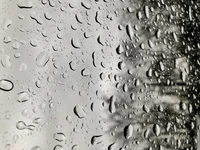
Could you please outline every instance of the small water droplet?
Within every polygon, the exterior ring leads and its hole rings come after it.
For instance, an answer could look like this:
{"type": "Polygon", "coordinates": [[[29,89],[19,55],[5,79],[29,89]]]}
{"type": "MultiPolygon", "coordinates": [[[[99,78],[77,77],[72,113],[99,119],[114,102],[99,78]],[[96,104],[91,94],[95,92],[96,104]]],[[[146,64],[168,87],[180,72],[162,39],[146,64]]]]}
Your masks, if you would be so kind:
{"type": "Polygon", "coordinates": [[[53,150],[64,150],[64,148],[60,145],[56,145],[53,150]]]}

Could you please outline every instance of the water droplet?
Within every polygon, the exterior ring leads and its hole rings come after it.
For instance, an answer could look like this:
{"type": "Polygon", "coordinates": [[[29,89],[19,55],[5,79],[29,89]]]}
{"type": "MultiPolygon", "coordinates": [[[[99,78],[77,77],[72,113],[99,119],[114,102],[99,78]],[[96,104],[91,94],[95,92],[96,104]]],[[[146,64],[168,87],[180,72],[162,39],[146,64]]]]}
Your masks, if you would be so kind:
{"type": "Polygon", "coordinates": [[[116,97],[115,96],[111,96],[110,101],[109,109],[110,113],[114,113],[116,110],[115,105],[116,97]]]}
{"type": "Polygon", "coordinates": [[[115,150],[116,148],[115,147],[115,143],[113,143],[108,146],[108,150],[115,150]]]}
{"type": "Polygon", "coordinates": [[[149,7],[146,5],[144,8],[145,15],[148,19],[150,17],[149,12],[149,7]]]}
{"type": "Polygon", "coordinates": [[[130,40],[133,40],[134,33],[131,25],[129,23],[126,27],[126,31],[128,36],[129,36],[130,40]]]}
{"type": "Polygon", "coordinates": [[[27,64],[23,63],[20,65],[19,71],[22,72],[26,71],[28,67],[27,68],[27,64]]]}
{"type": "Polygon", "coordinates": [[[159,136],[160,134],[160,128],[158,124],[156,124],[153,126],[153,130],[156,136],[159,136]]]}
{"type": "Polygon", "coordinates": [[[14,44],[12,45],[15,50],[16,48],[16,50],[20,48],[20,46],[19,42],[16,41],[12,43],[14,44]]]}
{"type": "Polygon", "coordinates": [[[74,112],[79,119],[80,117],[80,119],[85,117],[86,115],[85,111],[84,111],[82,106],[75,106],[74,108],[74,112]]]}
{"type": "Polygon", "coordinates": [[[6,43],[10,43],[12,39],[8,36],[5,36],[3,40],[5,44],[6,43]]]}
{"type": "Polygon", "coordinates": [[[82,1],[81,4],[84,8],[89,9],[91,8],[91,6],[89,2],[87,1],[82,1]]]}
{"type": "Polygon", "coordinates": [[[122,61],[121,60],[118,64],[118,68],[121,70],[126,66],[124,62],[122,61]]]}
{"type": "Polygon", "coordinates": [[[12,24],[12,20],[8,18],[4,18],[0,20],[0,23],[3,29],[6,30],[7,30],[10,25],[12,24]]]}
{"type": "Polygon", "coordinates": [[[14,85],[11,81],[6,79],[2,79],[1,81],[0,79],[0,89],[4,91],[11,91],[14,87],[14,85]]]}
{"type": "Polygon", "coordinates": [[[60,145],[56,145],[53,150],[64,150],[64,148],[60,145]]]}
{"type": "Polygon", "coordinates": [[[10,57],[11,56],[6,55],[5,54],[1,60],[1,63],[3,67],[7,68],[11,66],[10,57]]]}
{"type": "Polygon", "coordinates": [[[31,150],[42,150],[40,146],[33,146],[35,147],[31,148],[31,150]]]}
{"type": "Polygon", "coordinates": [[[91,73],[89,69],[87,68],[85,68],[81,71],[81,75],[84,76],[89,76],[91,73]]]}
{"type": "Polygon", "coordinates": [[[32,8],[33,6],[31,1],[29,0],[19,0],[18,3],[18,7],[21,8],[32,8]]]}
{"type": "Polygon", "coordinates": [[[116,53],[119,55],[124,52],[124,50],[122,46],[123,45],[119,45],[116,49],[116,53]]]}
{"type": "Polygon", "coordinates": [[[54,139],[60,142],[64,141],[66,138],[66,136],[62,133],[55,133],[53,136],[54,139]]]}
{"type": "Polygon", "coordinates": [[[36,63],[39,68],[40,66],[40,68],[45,66],[48,62],[50,58],[49,52],[44,51],[39,54],[38,55],[36,59],[36,63]]]}
{"type": "Polygon", "coordinates": [[[75,48],[79,49],[81,46],[80,40],[78,39],[76,39],[72,38],[71,41],[72,46],[75,48]]]}
{"type": "Polygon", "coordinates": [[[71,70],[75,71],[77,66],[75,62],[71,61],[69,64],[71,70]]]}
{"type": "Polygon", "coordinates": [[[150,110],[147,105],[143,105],[143,110],[147,113],[151,112],[150,111],[150,110]]]}
{"type": "Polygon", "coordinates": [[[19,121],[18,123],[17,121],[16,128],[19,130],[23,130],[27,128],[27,126],[23,121],[19,121]]]}
{"type": "Polygon", "coordinates": [[[124,136],[126,139],[130,139],[132,137],[133,133],[133,126],[134,125],[130,124],[124,128],[124,136]]]}
{"type": "Polygon", "coordinates": [[[29,94],[27,92],[23,91],[23,92],[18,93],[17,97],[17,101],[21,103],[24,102],[25,102],[29,100],[29,94]]]}
{"type": "Polygon", "coordinates": [[[96,135],[92,137],[91,140],[91,144],[94,145],[98,144],[102,142],[101,139],[102,135],[96,135]]]}
{"type": "Polygon", "coordinates": [[[156,32],[156,38],[160,38],[161,36],[161,30],[159,28],[156,32]]]}

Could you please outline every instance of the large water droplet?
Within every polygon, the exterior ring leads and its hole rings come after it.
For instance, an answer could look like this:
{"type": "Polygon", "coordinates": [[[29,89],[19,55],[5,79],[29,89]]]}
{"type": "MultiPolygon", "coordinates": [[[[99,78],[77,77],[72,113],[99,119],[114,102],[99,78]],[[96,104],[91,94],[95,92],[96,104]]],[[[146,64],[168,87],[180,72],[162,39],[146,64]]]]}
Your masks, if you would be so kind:
{"type": "Polygon", "coordinates": [[[130,124],[124,128],[124,136],[126,139],[130,139],[132,137],[133,133],[133,125],[130,124]]]}
{"type": "Polygon", "coordinates": [[[2,79],[1,81],[0,79],[0,89],[4,91],[11,91],[14,87],[14,85],[11,81],[6,79],[2,79]]]}

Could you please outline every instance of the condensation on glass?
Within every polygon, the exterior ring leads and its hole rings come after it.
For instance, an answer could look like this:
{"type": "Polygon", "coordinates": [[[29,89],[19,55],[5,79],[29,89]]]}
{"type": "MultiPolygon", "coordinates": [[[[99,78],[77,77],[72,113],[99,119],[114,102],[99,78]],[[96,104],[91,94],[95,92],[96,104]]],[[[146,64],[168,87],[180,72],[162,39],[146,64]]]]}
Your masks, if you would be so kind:
{"type": "Polygon", "coordinates": [[[52,0],[0,0],[0,126],[0,150],[176,150],[200,150],[199,132],[200,124],[199,114],[200,82],[199,78],[200,72],[200,35],[200,0],[185,0],[52,0]]]}

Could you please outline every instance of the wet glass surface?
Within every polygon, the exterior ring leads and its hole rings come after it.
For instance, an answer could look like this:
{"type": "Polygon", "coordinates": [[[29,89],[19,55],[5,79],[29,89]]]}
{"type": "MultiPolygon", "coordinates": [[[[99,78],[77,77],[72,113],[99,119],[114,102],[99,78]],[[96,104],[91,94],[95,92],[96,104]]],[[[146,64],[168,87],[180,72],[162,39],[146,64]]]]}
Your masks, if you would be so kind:
{"type": "Polygon", "coordinates": [[[0,114],[0,150],[200,150],[199,132],[200,124],[199,114],[200,52],[200,31],[199,27],[200,15],[200,0],[184,0],[92,0],[0,0],[0,114]]]}

